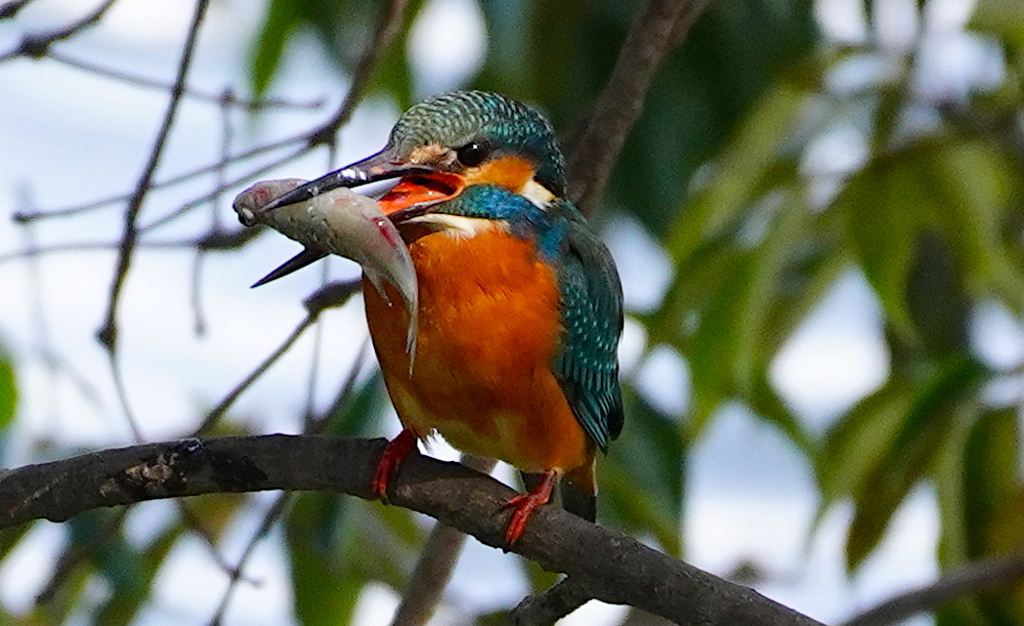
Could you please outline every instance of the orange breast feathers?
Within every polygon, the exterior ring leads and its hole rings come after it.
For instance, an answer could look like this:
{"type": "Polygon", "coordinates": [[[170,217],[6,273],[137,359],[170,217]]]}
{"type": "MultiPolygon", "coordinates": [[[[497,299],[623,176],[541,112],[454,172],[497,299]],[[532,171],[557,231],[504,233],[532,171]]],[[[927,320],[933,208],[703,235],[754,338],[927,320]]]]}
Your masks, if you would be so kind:
{"type": "Polygon", "coordinates": [[[498,458],[530,473],[554,469],[567,471],[592,465],[594,451],[576,420],[550,367],[561,330],[558,312],[559,294],[552,268],[538,259],[533,243],[516,238],[496,224],[484,223],[473,236],[441,231],[418,237],[409,246],[419,283],[419,326],[414,368],[410,376],[405,344],[407,314],[396,292],[387,303],[373,288],[363,289],[370,333],[390,395],[403,424],[422,438],[436,432],[464,452],[498,458]]]}

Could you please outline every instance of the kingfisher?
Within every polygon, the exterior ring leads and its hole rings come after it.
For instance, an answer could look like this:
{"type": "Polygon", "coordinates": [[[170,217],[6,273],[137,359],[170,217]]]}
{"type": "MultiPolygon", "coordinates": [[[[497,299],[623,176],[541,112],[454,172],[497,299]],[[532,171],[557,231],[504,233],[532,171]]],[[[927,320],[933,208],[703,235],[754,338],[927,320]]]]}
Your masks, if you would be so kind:
{"type": "MultiPolygon", "coordinates": [[[[513,512],[504,538],[510,546],[522,536],[531,513],[551,500],[558,484],[564,508],[592,522],[596,515],[595,456],[621,433],[623,411],[616,353],[623,326],[623,304],[620,280],[609,250],[566,196],[565,162],[549,121],[534,109],[496,93],[459,91],[431,97],[402,113],[382,151],[301,186],[269,203],[267,210],[307,200],[329,190],[391,179],[400,179],[377,203],[399,232],[411,256],[418,284],[418,320],[415,355],[406,350],[409,313],[390,284],[383,295],[364,284],[363,295],[369,331],[390,397],[403,426],[402,432],[387,444],[373,478],[372,491],[385,502],[390,479],[419,442],[437,433],[462,452],[503,460],[521,471],[528,490],[508,500],[513,512]]],[[[313,252],[298,255],[267,278],[279,278],[324,256],[313,252]]]]}

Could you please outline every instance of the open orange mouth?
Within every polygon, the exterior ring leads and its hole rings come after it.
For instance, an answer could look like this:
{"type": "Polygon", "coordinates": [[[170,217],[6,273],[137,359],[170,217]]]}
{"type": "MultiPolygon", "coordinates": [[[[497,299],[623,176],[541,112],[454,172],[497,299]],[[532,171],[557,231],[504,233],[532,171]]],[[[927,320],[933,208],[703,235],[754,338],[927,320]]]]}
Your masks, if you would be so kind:
{"type": "Polygon", "coordinates": [[[459,195],[465,187],[465,183],[459,175],[444,173],[431,173],[403,177],[399,183],[378,200],[378,204],[384,214],[396,223],[428,212],[430,207],[459,195]]]}

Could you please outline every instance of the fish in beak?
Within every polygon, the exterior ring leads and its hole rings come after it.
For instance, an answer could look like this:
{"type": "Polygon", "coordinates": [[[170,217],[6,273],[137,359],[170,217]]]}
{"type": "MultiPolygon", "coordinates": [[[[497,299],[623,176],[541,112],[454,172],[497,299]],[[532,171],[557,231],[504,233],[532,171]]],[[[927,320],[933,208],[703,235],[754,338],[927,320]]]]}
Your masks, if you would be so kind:
{"type": "Polygon", "coordinates": [[[306,246],[303,251],[253,285],[261,285],[288,274],[330,254],[335,254],[354,260],[362,266],[365,275],[385,299],[389,300],[384,280],[395,287],[409,315],[409,325],[406,349],[411,358],[414,354],[417,334],[418,290],[416,274],[409,252],[396,227],[384,214],[376,201],[344,187],[324,191],[307,199],[268,211],[265,207],[270,200],[300,187],[304,181],[297,179],[258,182],[238,196],[233,205],[240,221],[247,226],[263,224],[306,246]]]}
{"type": "MultiPolygon", "coordinates": [[[[398,178],[403,179],[378,201],[380,209],[397,227],[404,220],[429,212],[429,208],[461,193],[464,183],[459,176],[439,170],[437,166],[414,163],[399,157],[396,149],[389,146],[380,152],[309,182],[299,184],[292,188],[278,187],[281,194],[268,200],[261,208],[263,214],[300,203],[308,202],[319,196],[341,188],[351,188],[375,182],[398,178]]],[[[252,286],[260,286],[299,270],[326,256],[327,252],[308,246],[305,250],[272,271],[252,286]]]]}
{"type": "Polygon", "coordinates": [[[407,349],[411,357],[415,349],[418,297],[415,269],[399,228],[405,220],[426,214],[433,207],[461,193],[464,183],[460,177],[437,166],[410,162],[399,157],[395,148],[387,147],[381,152],[309,182],[293,179],[259,182],[235,198],[234,209],[244,225],[264,224],[305,245],[304,250],[256,282],[254,288],[292,273],[332,253],[354,260],[361,265],[367,277],[387,300],[383,281],[390,282],[398,291],[410,315],[407,349]],[[395,178],[402,179],[378,201],[351,191],[352,187],[395,178]]]}

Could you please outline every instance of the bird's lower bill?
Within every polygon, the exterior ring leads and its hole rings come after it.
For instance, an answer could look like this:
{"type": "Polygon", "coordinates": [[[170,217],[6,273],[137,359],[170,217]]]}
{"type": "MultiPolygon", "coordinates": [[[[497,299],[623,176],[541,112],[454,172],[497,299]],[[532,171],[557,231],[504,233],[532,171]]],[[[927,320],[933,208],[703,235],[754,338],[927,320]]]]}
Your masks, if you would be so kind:
{"type": "Polygon", "coordinates": [[[417,207],[422,207],[424,213],[429,207],[455,197],[462,191],[465,185],[461,178],[455,175],[439,173],[438,174],[422,175],[405,177],[394,187],[377,201],[382,211],[396,222],[407,216],[410,217],[421,212],[413,210],[417,207]],[[400,211],[408,211],[400,216],[395,214],[400,211]]]}

